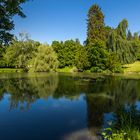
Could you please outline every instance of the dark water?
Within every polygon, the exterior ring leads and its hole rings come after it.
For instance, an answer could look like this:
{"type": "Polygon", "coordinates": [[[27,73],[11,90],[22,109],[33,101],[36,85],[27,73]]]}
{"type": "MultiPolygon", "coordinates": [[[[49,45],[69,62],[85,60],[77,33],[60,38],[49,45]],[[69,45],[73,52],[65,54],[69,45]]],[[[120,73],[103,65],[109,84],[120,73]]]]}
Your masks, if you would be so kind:
{"type": "Polygon", "coordinates": [[[53,74],[39,74],[31,76],[25,74],[21,75],[1,74],[0,77],[0,140],[67,140],[94,140],[98,139],[98,132],[102,129],[109,126],[112,122],[113,118],[113,113],[121,106],[135,104],[139,107],[140,95],[140,80],[131,78],[126,78],[118,76],[101,76],[95,77],[94,75],[88,76],[83,75],[53,74]]]}

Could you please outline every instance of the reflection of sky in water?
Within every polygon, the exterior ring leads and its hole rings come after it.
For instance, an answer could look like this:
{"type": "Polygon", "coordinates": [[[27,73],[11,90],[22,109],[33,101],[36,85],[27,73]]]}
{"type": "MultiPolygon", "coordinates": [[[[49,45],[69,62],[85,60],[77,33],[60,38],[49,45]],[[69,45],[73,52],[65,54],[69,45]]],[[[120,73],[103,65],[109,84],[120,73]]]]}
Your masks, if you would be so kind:
{"type": "Polygon", "coordinates": [[[140,101],[137,101],[136,104],[136,109],[140,111],[140,101]]]}
{"type": "Polygon", "coordinates": [[[115,114],[111,112],[112,113],[104,113],[103,118],[103,129],[106,128],[110,127],[114,122],[116,119],[114,115],[115,115],[115,114]]]}
{"type": "Polygon", "coordinates": [[[12,138],[15,140],[19,140],[32,139],[37,140],[41,138],[41,139],[54,140],[61,140],[61,138],[64,134],[68,134],[86,127],[86,101],[82,98],[84,98],[84,95],[82,95],[78,98],[75,100],[69,100],[63,97],[64,98],[55,99],[51,97],[49,97],[47,101],[44,99],[38,99],[36,102],[32,103],[31,107],[28,110],[24,111],[20,110],[20,108],[16,108],[12,110],[9,110],[10,102],[10,96],[7,94],[5,94],[3,99],[1,100],[0,105],[0,138],[3,140],[8,140],[12,138]]]}

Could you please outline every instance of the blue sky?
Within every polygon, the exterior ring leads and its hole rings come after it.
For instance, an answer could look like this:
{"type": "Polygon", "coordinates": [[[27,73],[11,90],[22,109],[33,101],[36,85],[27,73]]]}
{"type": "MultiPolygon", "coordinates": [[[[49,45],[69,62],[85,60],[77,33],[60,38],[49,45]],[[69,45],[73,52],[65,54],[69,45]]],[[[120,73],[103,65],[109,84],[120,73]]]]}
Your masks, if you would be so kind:
{"type": "Polygon", "coordinates": [[[45,43],[49,43],[50,45],[53,40],[61,40],[63,41],[69,39],[74,39],[79,38],[82,44],[85,39],[86,39],[87,21],[86,22],[88,10],[92,4],[97,3],[95,4],[99,4],[103,11],[105,15],[105,24],[110,26],[112,27],[116,27],[120,21],[124,18],[126,18],[129,22],[129,29],[133,32],[140,31],[140,0],[34,0],[29,2],[28,2],[22,6],[23,10],[27,17],[23,19],[17,16],[14,17],[15,25],[15,30],[13,31],[16,36],[19,32],[22,32],[24,31],[29,33],[30,34],[32,39],[45,43]]]}

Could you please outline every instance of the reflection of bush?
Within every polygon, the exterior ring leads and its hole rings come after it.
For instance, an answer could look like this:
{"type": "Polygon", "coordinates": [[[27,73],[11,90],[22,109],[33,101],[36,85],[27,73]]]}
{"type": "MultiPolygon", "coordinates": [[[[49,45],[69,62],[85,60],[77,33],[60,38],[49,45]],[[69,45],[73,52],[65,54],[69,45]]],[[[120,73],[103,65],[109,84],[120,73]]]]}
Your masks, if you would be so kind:
{"type": "MultiPolygon", "coordinates": [[[[21,109],[28,108],[30,107],[31,103],[35,102],[37,99],[42,98],[46,98],[54,93],[57,87],[58,82],[58,78],[57,75],[49,75],[48,77],[42,78],[37,77],[31,78],[27,78],[13,79],[1,80],[2,83],[4,87],[5,93],[6,91],[9,95],[10,93],[10,107],[13,108],[17,108],[19,105],[20,103],[20,107],[21,109]]],[[[3,96],[4,92],[0,95],[3,96]]]]}

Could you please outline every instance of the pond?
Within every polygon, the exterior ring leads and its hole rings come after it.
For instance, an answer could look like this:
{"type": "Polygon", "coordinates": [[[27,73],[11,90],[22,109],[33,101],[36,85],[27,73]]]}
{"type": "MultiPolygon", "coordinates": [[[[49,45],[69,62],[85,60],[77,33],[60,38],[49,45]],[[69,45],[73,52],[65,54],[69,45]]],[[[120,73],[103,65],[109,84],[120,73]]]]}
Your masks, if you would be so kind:
{"type": "Polygon", "coordinates": [[[99,139],[99,132],[104,128],[108,127],[113,120],[114,119],[112,114],[121,106],[136,104],[139,108],[140,94],[140,80],[136,75],[133,79],[133,76],[129,77],[121,76],[108,76],[93,74],[85,75],[87,74],[57,74],[59,73],[49,74],[44,73],[42,74],[35,74],[31,75],[27,74],[0,74],[0,139],[3,140],[46,140],[94,140],[99,139]]]}

